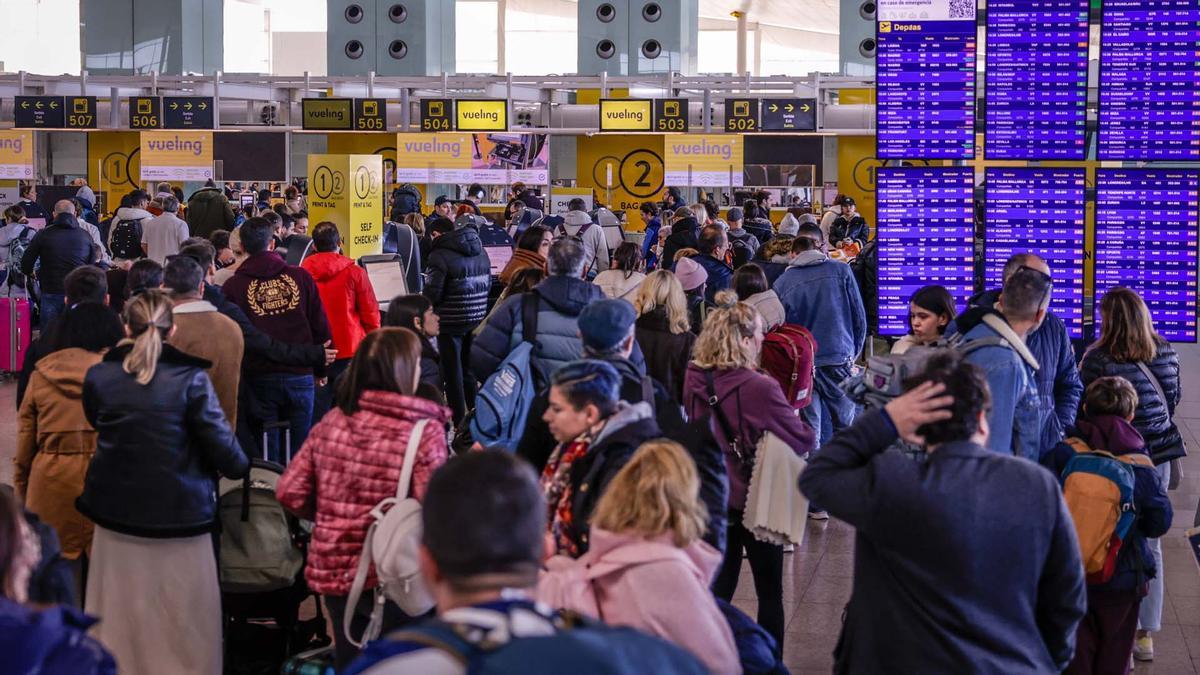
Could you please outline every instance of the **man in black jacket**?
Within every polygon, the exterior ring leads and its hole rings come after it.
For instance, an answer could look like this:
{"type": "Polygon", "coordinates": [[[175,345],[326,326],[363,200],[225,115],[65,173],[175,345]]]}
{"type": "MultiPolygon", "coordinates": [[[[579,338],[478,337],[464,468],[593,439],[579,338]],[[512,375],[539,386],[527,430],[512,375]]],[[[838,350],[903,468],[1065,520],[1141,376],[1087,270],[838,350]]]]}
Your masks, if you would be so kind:
{"type": "Polygon", "coordinates": [[[1055,476],[1031,461],[987,450],[989,393],[983,371],[951,351],[931,358],[924,372],[906,383],[910,390],[879,410],[867,412],[813,455],[798,483],[802,493],[857,530],[853,588],[835,655],[835,673],[872,672],[885,663],[891,672],[975,672],[983,666],[993,673],[1046,673],[1062,671],[1072,659],[1076,629],[1087,607],[1084,573],[1072,518],[1055,476]],[[900,453],[885,452],[899,438],[926,448],[927,459],[918,463],[900,453]]]}
{"type": "Polygon", "coordinates": [[[674,257],[678,251],[687,248],[698,249],[699,245],[698,237],[700,226],[691,210],[687,207],[680,207],[675,213],[675,218],[671,224],[671,234],[665,239],[660,265],[663,269],[674,270],[674,257]]]}
{"type": "Polygon", "coordinates": [[[458,424],[474,401],[477,385],[469,370],[469,357],[473,332],[486,316],[488,293],[491,283],[490,262],[482,244],[479,232],[471,220],[464,219],[460,228],[447,219],[437,218],[428,228],[434,240],[427,264],[428,280],[422,292],[430,301],[442,321],[437,339],[446,386],[446,399],[452,410],[454,423],[458,424]]]}
{"type": "Polygon", "coordinates": [[[28,277],[34,276],[35,266],[41,289],[40,308],[40,330],[45,331],[53,320],[64,308],[66,299],[64,285],[65,277],[76,268],[90,263],[96,258],[92,239],[79,225],[74,213],[74,206],[70,200],[61,200],[55,204],[54,222],[33,236],[20,263],[22,273],[28,277]]]}

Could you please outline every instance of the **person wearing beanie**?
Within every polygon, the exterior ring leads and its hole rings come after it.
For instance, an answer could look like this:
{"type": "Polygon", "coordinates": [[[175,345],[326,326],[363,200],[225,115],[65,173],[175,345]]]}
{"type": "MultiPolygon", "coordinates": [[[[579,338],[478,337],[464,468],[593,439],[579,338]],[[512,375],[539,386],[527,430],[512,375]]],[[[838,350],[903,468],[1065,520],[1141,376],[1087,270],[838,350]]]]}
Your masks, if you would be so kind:
{"type": "Polygon", "coordinates": [[[778,230],[779,234],[790,236],[796,236],[799,230],[799,221],[792,213],[786,213],[780,223],[778,230]]]}
{"type": "Polygon", "coordinates": [[[704,267],[691,258],[686,257],[680,259],[675,266],[675,273],[683,288],[687,302],[689,318],[692,332],[699,335],[701,329],[708,310],[712,307],[705,299],[708,274],[704,267]]]}
{"type": "Polygon", "coordinates": [[[674,213],[674,219],[671,224],[671,234],[666,238],[660,262],[661,269],[674,270],[674,259],[678,251],[686,248],[699,249],[699,241],[700,223],[697,219],[692,209],[686,206],[681,206],[674,213]]]}
{"type": "Polygon", "coordinates": [[[744,213],[740,207],[733,206],[728,210],[726,218],[728,225],[727,235],[732,256],[732,266],[735,270],[753,259],[760,245],[758,238],[743,227],[744,213]]]}

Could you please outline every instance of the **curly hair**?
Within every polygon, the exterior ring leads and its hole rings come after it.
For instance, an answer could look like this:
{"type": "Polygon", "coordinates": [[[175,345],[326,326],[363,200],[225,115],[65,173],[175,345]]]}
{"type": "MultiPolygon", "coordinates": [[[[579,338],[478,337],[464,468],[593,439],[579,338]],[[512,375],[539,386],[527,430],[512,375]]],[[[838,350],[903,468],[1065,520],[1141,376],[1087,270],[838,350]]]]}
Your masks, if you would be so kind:
{"type": "Polygon", "coordinates": [[[714,369],[758,368],[759,353],[743,343],[742,339],[761,333],[764,326],[761,315],[754,307],[738,301],[735,291],[727,289],[716,293],[716,309],[709,311],[701,331],[695,343],[692,362],[700,368],[714,369]]]}

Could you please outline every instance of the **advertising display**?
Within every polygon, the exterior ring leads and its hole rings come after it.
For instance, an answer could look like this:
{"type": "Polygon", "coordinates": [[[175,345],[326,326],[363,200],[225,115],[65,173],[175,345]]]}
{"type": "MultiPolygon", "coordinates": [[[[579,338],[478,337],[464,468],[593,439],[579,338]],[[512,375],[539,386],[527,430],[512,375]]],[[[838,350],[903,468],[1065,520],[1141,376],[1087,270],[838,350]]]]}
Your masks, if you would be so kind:
{"type": "Polygon", "coordinates": [[[1050,311],[1063,320],[1072,339],[1083,338],[1084,259],[1085,229],[1085,168],[988,168],[985,174],[985,289],[1001,289],[1005,263],[1015,253],[1036,252],[1046,260],[1051,270],[1053,284],[1050,311]]]}
{"type": "Polygon", "coordinates": [[[140,133],[140,181],[160,180],[169,181],[203,181],[213,177],[213,131],[145,131],[140,133]]]}
{"type": "Polygon", "coordinates": [[[1097,337],[1101,328],[1100,301],[1104,293],[1116,285],[1135,289],[1146,302],[1158,333],[1171,342],[1197,342],[1197,262],[1200,221],[1200,169],[1098,169],[1096,179],[1095,278],[1095,316],[1097,337]]]}
{"type": "Polygon", "coordinates": [[[879,335],[900,336],[910,333],[909,314],[909,299],[920,288],[929,285],[943,285],[957,301],[961,311],[973,290],[974,244],[974,169],[967,167],[910,167],[906,168],[879,168],[877,176],[878,304],[879,335]]]}
{"type": "Polygon", "coordinates": [[[451,133],[401,133],[396,136],[397,157],[396,182],[431,183],[479,183],[485,185],[511,184],[518,181],[533,185],[549,185],[549,136],[544,134],[497,133],[451,133]]]}
{"type": "Polygon", "coordinates": [[[1200,160],[1200,5],[1194,0],[1103,0],[1100,36],[1100,65],[1098,155],[1099,160],[1200,160]]]}
{"type": "Polygon", "coordinates": [[[1083,160],[1086,156],[1085,124],[1086,120],[1088,52],[1088,0],[995,0],[988,3],[987,15],[985,87],[986,104],[985,156],[990,159],[1038,160],[1046,159],[1083,160]]]}
{"type": "Polygon", "coordinates": [[[688,134],[664,137],[664,151],[665,181],[667,185],[710,187],[732,186],[739,187],[743,185],[744,157],[744,140],[740,135],[720,134],[688,134]]]}
{"type": "Polygon", "coordinates": [[[882,159],[974,159],[975,69],[977,31],[974,0],[936,0],[931,3],[912,0],[884,0],[878,4],[876,75],[877,87],[877,157],[882,159]]]}
{"type": "Polygon", "coordinates": [[[342,237],[344,254],[356,260],[362,256],[379,254],[382,250],[384,194],[382,157],[378,155],[314,155],[308,157],[309,212],[311,222],[329,221],[336,224],[342,237]]]}
{"type": "Polygon", "coordinates": [[[34,176],[33,133],[29,131],[15,130],[0,131],[0,179],[9,180],[29,180],[34,176]]]}

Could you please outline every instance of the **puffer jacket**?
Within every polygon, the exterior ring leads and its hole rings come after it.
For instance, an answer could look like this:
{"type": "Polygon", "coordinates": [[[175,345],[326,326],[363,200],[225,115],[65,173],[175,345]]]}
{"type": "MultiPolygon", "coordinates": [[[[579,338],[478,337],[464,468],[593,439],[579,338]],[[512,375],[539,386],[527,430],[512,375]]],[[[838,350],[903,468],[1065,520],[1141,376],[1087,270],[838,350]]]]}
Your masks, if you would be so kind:
{"type": "Polygon", "coordinates": [[[1080,368],[1084,388],[1099,377],[1110,376],[1122,377],[1133,384],[1138,394],[1138,404],[1132,424],[1145,440],[1148,453],[1156,465],[1184,456],[1184,442],[1177,426],[1173,419],[1176,406],[1181,398],[1180,366],[1177,354],[1169,343],[1164,342],[1159,345],[1155,359],[1147,365],[1158,380],[1167,400],[1163,401],[1152,384],[1136,363],[1118,363],[1108,354],[1096,349],[1089,350],[1084,356],[1080,368]]]}
{"type": "Polygon", "coordinates": [[[365,270],[357,265],[350,258],[335,252],[313,253],[302,262],[301,267],[311,274],[316,283],[333,337],[333,344],[338,350],[338,359],[350,359],[368,333],[380,327],[381,319],[378,302],[365,270]]]}
{"type": "Polygon", "coordinates": [[[696,262],[707,272],[708,278],[705,288],[705,300],[711,304],[715,304],[715,297],[718,291],[730,289],[734,270],[722,260],[717,259],[711,256],[702,254],[691,258],[696,262]]]}
{"type": "Polygon", "coordinates": [[[620,270],[610,269],[602,272],[595,277],[594,282],[604,293],[607,297],[615,299],[623,299],[633,304],[638,290],[646,275],[641,272],[627,272],[620,270]]]}
{"type": "Polygon", "coordinates": [[[140,385],[124,371],[122,362],[132,347],[124,344],[108,352],[100,363],[89,370],[83,385],[83,405],[88,421],[98,432],[97,450],[87,471],[83,492],[76,502],[77,510],[98,525],[118,533],[151,538],[187,537],[211,532],[216,519],[216,474],[231,478],[243,477],[250,465],[226,420],[206,369],[211,364],[164,344],[154,377],[147,385],[140,385]]]}
{"type": "Polygon", "coordinates": [[[205,187],[192,194],[187,203],[186,218],[190,232],[193,236],[209,238],[213,231],[220,229],[233,230],[235,217],[231,205],[221,189],[215,187],[209,188],[205,187]]]}
{"type": "Polygon", "coordinates": [[[432,303],[441,320],[441,332],[448,335],[464,335],[469,333],[486,317],[488,295],[491,285],[490,261],[481,243],[479,231],[470,224],[435,238],[427,261],[428,279],[422,292],[432,303]]]}
{"type": "Polygon", "coordinates": [[[75,269],[92,262],[94,257],[93,242],[89,234],[82,230],[73,214],[59,213],[51,224],[33,235],[20,262],[21,273],[28,277],[33,275],[38,263],[37,277],[43,293],[64,294],[65,277],[75,269]]]}
{"type": "Polygon", "coordinates": [[[865,219],[860,215],[856,214],[851,217],[839,216],[830,227],[828,241],[832,245],[848,239],[857,242],[861,245],[865,245],[869,238],[870,231],[865,219]]]}
{"type": "Polygon", "coordinates": [[[664,240],[663,251],[659,263],[660,269],[674,270],[674,257],[678,251],[687,248],[699,248],[698,236],[700,227],[695,217],[679,219],[671,225],[671,234],[664,240]]]}
{"type": "MultiPolygon", "coordinates": [[[[472,343],[470,361],[472,374],[481,382],[485,381],[498,367],[503,360],[523,339],[522,303],[526,297],[539,302],[537,333],[539,347],[535,349],[533,361],[542,379],[548,379],[559,367],[582,356],[582,344],[578,329],[578,316],[586,305],[605,297],[599,287],[587,281],[565,276],[551,276],[529,292],[506,298],[492,314],[472,343]]],[[[636,344],[630,360],[640,367],[644,367],[644,358],[636,344]]]]}
{"type": "Polygon", "coordinates": [[[25,397],[22,402],[18,422],[17,450],[14,460],[14,487],[25,505],[58,532],[64,558],[74,560],[90,549],[93,524],[75,509],[75,500],[82,492],[87,469],[96,448],[97,433],[85,417],[82,402],[83,382],[88,369],[101,361],[101,354],[72,347],[52,353],[37,362],[25,397]]]}
{"type": "MultiPolygon", "coordinates": [[[[411,432],[420,419],[430,420],[423,432],[413,470],[411,490],[414,497],[421,501],[433,472],[446,461],[448,453],[443,425],[450,419],[449,410],[430,401],[392,392],[369,390],[361,395],[358,411],[349,416],[336,406],[315,426],[277,484],[277,499],[290,511],[315,523],[307,558],[306,579],[314,592],[329,595],[348,595],[371,519],[370,512],[382,499],[394,498],[411,432]]],[[[376,584],[373,568],[367,581],[367,588],[376,584]]]]}

